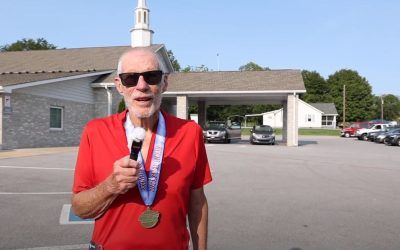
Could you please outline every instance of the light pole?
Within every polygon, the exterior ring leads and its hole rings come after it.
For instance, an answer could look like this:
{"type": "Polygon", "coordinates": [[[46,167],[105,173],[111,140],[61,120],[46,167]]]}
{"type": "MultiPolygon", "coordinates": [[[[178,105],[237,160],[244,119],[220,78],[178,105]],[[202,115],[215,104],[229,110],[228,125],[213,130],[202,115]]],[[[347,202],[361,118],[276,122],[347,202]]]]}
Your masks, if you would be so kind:
{"type": "Polygon", "coordinates": [[[383,122],[384,112],[384,107],[383,109],[384,103],[383,95],[381,95],[381,122],[383,122]]]}

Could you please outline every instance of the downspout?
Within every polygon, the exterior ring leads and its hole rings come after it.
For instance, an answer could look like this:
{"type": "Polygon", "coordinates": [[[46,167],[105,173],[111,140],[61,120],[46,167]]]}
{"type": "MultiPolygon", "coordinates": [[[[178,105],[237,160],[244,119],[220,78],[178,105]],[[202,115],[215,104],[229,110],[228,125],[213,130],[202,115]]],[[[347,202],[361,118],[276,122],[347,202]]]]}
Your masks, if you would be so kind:
{"type": "Polygon", "coordinates": [[[109,89],[107,84],[104,85],[106,86],[104,86],[107,93],[107,116],[110,116],[111,115],[112,103],[112,94],[110,89],[109,89]]]}
{"type": "MultiPolygon", "coordinates": [[[[297,144],[295,143],[296,127],[298,127],[298,122],[296,118],[297,110],[297,99],[296,92],[293,93],[294,97],[294,108],[293,112],[294,120],[293,118],[294,123],[293,130],[293,145],[297,144]]],[[[298,135],[296,136],[298,137],[298,135]]],[[[298,138],[296,139],[298,140],[298,138]]],[[[297,129],[298,131],[298,128],[297,129]]]]}

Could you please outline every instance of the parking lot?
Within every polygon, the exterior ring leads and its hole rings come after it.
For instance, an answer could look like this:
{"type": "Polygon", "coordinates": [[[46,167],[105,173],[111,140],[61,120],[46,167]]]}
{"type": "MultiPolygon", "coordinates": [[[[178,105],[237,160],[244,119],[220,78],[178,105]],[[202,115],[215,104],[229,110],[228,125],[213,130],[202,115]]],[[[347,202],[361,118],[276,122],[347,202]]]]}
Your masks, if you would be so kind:
{"type": "MultiPolygon", "coordinates": [[[[246,140],[225,144],[206,144],[214,181],[206,187],[210,210],[209,233],[209,249],[284,249],[288,250],[311,249],[400,249],[400,147],[384,145],[361,141],[351,138],[327,137],[300,137],[300,147],[286,147],[280,144],[274,146],[264,145],[250,145],[246,140]]],[[[71,224],[59,223],[63,206],[69,203],[76,149],[54,151],[49,154],[40,154],[27,156],[19,155],[10,158],[0,159],[0,249],[84,249],[90,239],[92,224],[71,224]]]]}

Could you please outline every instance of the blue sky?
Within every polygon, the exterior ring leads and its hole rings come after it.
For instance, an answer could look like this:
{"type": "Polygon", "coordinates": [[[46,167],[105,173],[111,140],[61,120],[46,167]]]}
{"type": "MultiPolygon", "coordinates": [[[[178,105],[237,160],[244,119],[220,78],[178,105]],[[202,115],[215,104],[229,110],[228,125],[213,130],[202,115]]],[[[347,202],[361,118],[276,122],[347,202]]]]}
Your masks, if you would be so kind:
{"type": "MultiPolygon", "coordinates": [[[[369,81],[373,88],[373,93],[377,95],[392,93],[400,96],[400,1],[396,0],[377,1],[373,0],[257,0],[249,1],[207,0],[199,1],[177,0],[146,0],[151,12],[150,16],[151,26],[155,33],[153,39],[153,43],[164,43],[167,49],[171,49],[182,66],[197,66],[204,65],[213,70],[217,70],[218,66],[217,52],[219,54],[220,70],[237,70],[240,66],[252,61],[262,66],[274,69],[304,69],[317,71],[325,78],[336,71],[345,68],[356,70],[369,81]]],[[[0,6],[0,45],[8,44],[23,38],[37,38],[42,37],[61,48],[95,47],[125,45],[130,45],[130,30],[134,23],[134,10],[138,0],[120,0],[116,1],[94,0],[71,0],[65,1],[43,0],[18,0],[8,1],[2,0],[0,6]]]]}

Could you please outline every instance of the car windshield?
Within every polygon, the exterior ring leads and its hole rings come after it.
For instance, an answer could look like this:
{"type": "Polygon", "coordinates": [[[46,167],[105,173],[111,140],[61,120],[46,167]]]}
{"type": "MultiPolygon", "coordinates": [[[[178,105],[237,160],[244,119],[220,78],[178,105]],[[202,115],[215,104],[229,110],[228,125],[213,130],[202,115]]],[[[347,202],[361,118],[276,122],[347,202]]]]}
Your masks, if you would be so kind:
{"type": "Polygon", "coordinates": [[[271,132],[273,131],[271,127],[269,126],[255,126],[254,131],[255,132],[271,132]]]}
{"type": "Polygon", "coordinates": [[[209,129],[219,129],[224,128],[225,125],[222,123],[209,123],[207,127],[209,129]]]}

